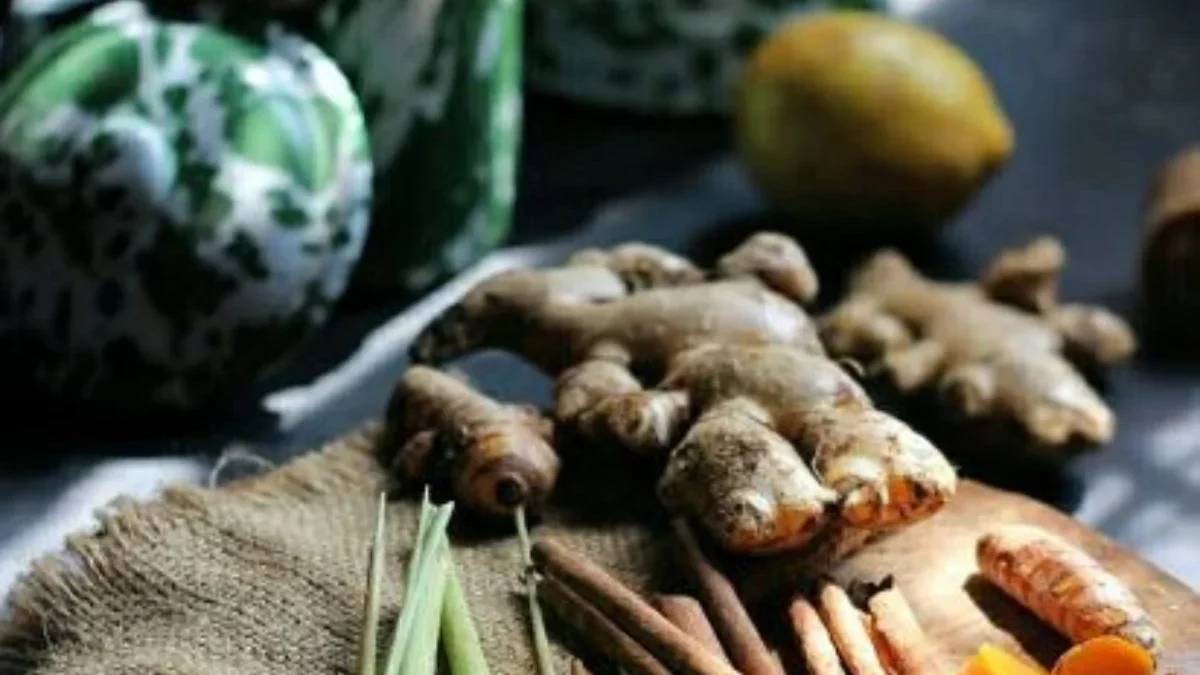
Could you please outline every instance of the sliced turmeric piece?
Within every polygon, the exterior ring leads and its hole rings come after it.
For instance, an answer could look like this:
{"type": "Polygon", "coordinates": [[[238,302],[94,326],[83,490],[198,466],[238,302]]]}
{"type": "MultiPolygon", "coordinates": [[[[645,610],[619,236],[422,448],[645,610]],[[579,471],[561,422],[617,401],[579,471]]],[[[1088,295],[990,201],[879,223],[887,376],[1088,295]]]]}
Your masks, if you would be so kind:
{"type": "Polygon", "coordinates": [[[984,644],[960,675],[1047,675],[1046,671],[1038,665],[1018,657],[995,645],[984,644]]]}
{"type": "Polygon", "coordinates": [[[1106,635],[1089,640],[1070,649],[1059,658],[1053,670],[1053,675],[1153,675],[1155,668],[1155,660],[1151,653],[1142,647],[1119,637],[1106,635]]]}

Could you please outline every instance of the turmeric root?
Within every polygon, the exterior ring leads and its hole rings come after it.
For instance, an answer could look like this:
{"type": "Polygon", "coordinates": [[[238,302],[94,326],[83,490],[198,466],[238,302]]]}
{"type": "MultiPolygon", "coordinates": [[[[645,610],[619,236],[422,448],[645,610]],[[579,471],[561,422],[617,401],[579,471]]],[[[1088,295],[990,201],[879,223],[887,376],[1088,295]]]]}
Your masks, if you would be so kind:
{"type": "Polygon", "coordinates": [[[1159,630],[1131,590],[1086,553],[1063,540],[1039,528],[1022,525],[1007,525],[996,528],[979,539],[977,546],[977,561],[983,576],[1072,641],[1078,643],[1103,635],[1114,635],[1138,645],[1153,654],[1157,652],[1161,640],[1159,630]]]}
{"type": "Polygon", "coordinates": [[[835,511],[856,525],[882,529],[934,513],[954,491],[955,474],[938,450],[904,424],[875,409],[865,394],[838,365],[826,358],[813,322],[798,304],[814,299],[819,281],[799,245],[779,234],[759,233],[716,262],[715,269],[702,273],[668,252],[645,245],[627,245],[607,251],[589,250],[573,256],[563,268],[513,271],[485,280],[421,335],[412,354],[417,361],[438,362],[479,349],[500,348],[521,355],[556,378],[556,420],[584,436],[644,454],[668,456],[658,493],[668,508],[695,519],[729,551],[768,554],[803,546],[835,511]]]}
{"type": "Polygon", "coordinates": [[[831,355],[857,359],[885,376],[904,395],[926,390],[940,393],[945,405],[964,419],[1009,421],[1025,433],[1038,449],[1054,452],[1108,442],[1114,434],[1114,415],[1080,373],[1080,367],[1091,372],[1123,362],[1135,351],[1135,340],[1129,327],[1118,317],[1098,307],[1058,303],[1056,286],[1066,256],[1055,239],[1041,238],[1024,247],[1003,252],[978,283],[944,283],[923,278],[897,251],[881,251],[853,274],[850,295],[819,321],[822,336],[831,355]]]}
{"type": "Polygon", "coordinates": [[[1046,671],[1036,664],[1030,662],[1020,658],[994,645],[982,645],[977,654],[969,663],[961,675],[1048,675],[1046,671]]]}
{"type": "Polygon", "coordinates": [[[1153,655],[1140,646],[1118,637],[1106,635],[1091,639],[1070,649],[1058,659],[1052,671],[1052,675],[1094,675],[1100,673],[1104,675],[1152,675],[1155,671],[1155,660],[1153,655]]]}
{"type": "Polygon", "coordinates": [[[536,509],[551,492],[559,472],[559,459],[550,444],[553,436],[552,424],[532,409],[500,403],[476,391],[463,381],[429,367],[413,366],[404,373],[396,387],[388,407],[385,434],[386,450],[396,452],[394,462],[405,480],[416,482],[448,480],[458,501],[481,513],[510,517],[518,506],[536,509]]]}

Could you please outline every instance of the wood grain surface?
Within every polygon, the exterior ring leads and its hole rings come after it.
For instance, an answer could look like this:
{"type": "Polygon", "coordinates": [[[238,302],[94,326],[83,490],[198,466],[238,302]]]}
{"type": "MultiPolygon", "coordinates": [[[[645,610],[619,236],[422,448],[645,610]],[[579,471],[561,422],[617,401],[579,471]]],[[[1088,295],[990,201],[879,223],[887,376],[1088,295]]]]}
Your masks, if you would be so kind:
{"type": "Polygon", "coordinates": [[[1168,675],[1200,674],[1200,598],[1188,587],[1111,540],[1070,517],[1024,496],[995,489],[972,481],[962,481],[957,498],[934,518],[872,544],[835,568],[832,575],[841,582],[874,581],[891,574],[905,594],[921,622],[940,649],[949,673],[956,673],[983,643],[990,642],[1030,656],[1049,667],[1067,645],[1061,637],[978,575],[975,559],[975,541],[989,526],[1018,522],[1040,526],[1081,546],[1134,590],[1163,630],[1164,649],[1159,672],[1168,675]]]}

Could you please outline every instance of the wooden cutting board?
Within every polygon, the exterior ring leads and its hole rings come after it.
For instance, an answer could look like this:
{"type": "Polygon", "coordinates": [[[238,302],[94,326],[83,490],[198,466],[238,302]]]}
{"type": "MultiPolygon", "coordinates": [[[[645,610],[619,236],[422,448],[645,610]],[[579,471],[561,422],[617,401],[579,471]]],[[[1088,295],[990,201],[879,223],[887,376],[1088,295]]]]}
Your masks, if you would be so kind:
{"type": "Polygon", "coordinates": [[[1183,583],[1081,523],[1035,500],[970,481],[961,481],[958,497],[935,517],[873,544],[838,566],[831,574],[844,584],[856,580],[877,580],[889,574],[894,576],[926,630],[942,650],[945,662],[954,673],[987,641],[1027,655],[1049,667],[1068,644],[1053,631],[976,574],[975,545],[978,535],[989,527],[1003,523],[1024,523],[1040,526],[1078,544],[1135,590],[1163,631],[1165,647],[1159,673],[1180,675],[1200,673],[1200,598],[1183,583]]]}

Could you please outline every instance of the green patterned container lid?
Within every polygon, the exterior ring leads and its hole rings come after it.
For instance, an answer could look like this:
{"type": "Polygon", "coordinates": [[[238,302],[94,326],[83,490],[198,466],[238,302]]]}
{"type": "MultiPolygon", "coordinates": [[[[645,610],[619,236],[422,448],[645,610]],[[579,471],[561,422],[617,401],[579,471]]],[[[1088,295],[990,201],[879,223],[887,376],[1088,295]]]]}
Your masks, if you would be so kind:
{"type": "Polygon", "coordinates": [[[527,76],[533,88],[587,102],[644,112],[670,114],[727,113],[731,90],[749,53],[782,20],[793,13],[831,8],[885,9],[886,0],[529,0],[527,76]]]}
{"type": "Polygon", "coordinates": [[[159,405],[185,407],[206,403],[259,376],[322,322],[346,286],[367,230],[372,173],[364,120],[355,97],[337,66],[309,42],[278,32],[260,45],[201,25],[158,21],[132,1],[108,5],[39,44],[0,88],[0,353],[21,355],[19,365],[40,386],[62,398],[133,409],[159,405]]]}

